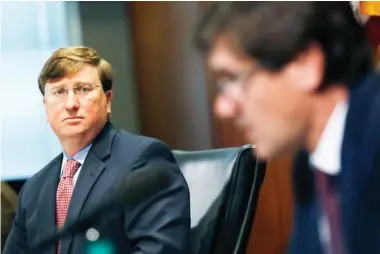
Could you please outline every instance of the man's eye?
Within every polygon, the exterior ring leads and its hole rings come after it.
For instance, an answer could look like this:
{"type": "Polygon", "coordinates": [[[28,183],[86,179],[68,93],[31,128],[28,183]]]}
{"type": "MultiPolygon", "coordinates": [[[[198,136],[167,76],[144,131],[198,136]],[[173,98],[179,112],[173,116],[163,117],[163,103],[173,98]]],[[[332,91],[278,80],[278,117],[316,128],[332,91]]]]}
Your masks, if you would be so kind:
{"type": "Polygon", "coordinates": [[[60,95],[65,93],[65,90],[61,88],[62,89],[57,89],[52,93],[55,94],[60,95]]]}
{"type": "Polygon", "coordinates": [[[85,86],[78,88],[78,91],[82,93],[87,93],[91,91],[91,88],[86,86],[85,86]]]}
{"type": "Polygon", "coordinates": [[[79,86],[75,89],[75,90],[81,93],[87,93],[91,91],[92,89],[93,88],[89,85],[81,85],[79,86]]]}

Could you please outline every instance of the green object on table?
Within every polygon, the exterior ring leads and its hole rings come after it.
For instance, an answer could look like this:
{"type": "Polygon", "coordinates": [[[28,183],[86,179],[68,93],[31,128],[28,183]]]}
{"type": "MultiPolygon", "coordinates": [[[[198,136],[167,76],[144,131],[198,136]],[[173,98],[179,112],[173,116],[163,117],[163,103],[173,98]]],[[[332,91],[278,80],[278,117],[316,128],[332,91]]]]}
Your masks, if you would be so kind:
{"type": "Polygon", "coordinates": [[[97,240],[99,241],[90,242],[87,247],[87,254],[116,254],[114,246],[111,241],[107,240],[97,240]]]}

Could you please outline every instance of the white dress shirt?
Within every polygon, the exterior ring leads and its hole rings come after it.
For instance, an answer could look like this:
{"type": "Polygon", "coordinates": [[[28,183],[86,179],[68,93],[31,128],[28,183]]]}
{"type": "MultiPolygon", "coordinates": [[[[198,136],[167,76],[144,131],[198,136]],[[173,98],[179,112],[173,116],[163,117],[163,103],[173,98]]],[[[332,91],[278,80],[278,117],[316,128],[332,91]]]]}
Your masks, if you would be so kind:
{"type": "Polygon", "coordinates": [[[337,175],[341,168],[341,153],[344,131],[346,118],[348,109],[348,105],[346,101],[343,101],[337,104],[326,125],[323,131],[315,150],[310,157],[310,164],[328,174],[333,175],[337,175]]]}
{"type": "Polygon", "coordinates": [[[61,167],[61,172],[60,176],[62,176],[63,172],[64,166],[67,160],[72,159],[73,159],[80,163],[81,165],[74,175],[73,178],[73,183],[75,187],[75,185],[77,180],[81,169],[83,164],[90,149],[92,145],[91,144],[89,145],[80,151],[72,157],[68,156],[64,151],[63,153],[63,157],[61,167]]]}
{"type": "MultiPolygon", "coordinates": [[[[344,132],[346,117],[347,117],[348,105],[346,101],[343,101],[337,104],[326,125],[323,131],[316,148],[309,158],[309,163],[315,168],[322,171],[327,174],[331,175],[335,175],[339,174],[341,167],[341,154],[344,132]]],[[[323,215],[319,221],[318,229],[320,238],[322,245],[326,247],[331,238],[327,218],[323,215]]]]}

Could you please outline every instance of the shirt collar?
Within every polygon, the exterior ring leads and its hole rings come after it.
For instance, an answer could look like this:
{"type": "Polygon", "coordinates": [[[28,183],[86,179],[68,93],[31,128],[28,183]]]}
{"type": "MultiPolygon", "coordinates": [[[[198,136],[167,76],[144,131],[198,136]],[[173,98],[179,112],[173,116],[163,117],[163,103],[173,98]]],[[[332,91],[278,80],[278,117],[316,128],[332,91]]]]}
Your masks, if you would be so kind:
{"type": "Polygon", "coordinates": [[[316,148],[314,152],[310,155],[310,164],[327,174],[334,175],[338,174],[341,168],[341,153],[346,117],[347,117],[348,105],[347,101],[342,101],[337,104],[326,125],[323,131],[316,148]]]}
{"type": "Polygon", "coordinates": [[[81,150],[76,154],[73,157],[69,156],[64,152],[63,153],[63,163],[70,159],[73,159],[78,162],[82,165],[83,165],[86,157],[92,145],[92,143],[81,150]]]}

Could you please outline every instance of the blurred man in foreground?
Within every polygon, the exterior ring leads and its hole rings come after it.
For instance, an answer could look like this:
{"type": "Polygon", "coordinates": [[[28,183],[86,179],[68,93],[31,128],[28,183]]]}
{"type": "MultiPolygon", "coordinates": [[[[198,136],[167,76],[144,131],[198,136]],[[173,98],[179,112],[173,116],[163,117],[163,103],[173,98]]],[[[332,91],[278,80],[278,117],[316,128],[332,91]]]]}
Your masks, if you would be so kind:
{"type": "Polygon", "coordinates": [[[380,253],[380,134],[380,79],[372,70],[372,55],[363,29],[357,22],[348,2],[225,2],[213,4],[206,12],[199,23],[196,37],[198,46],[207,53],[208,65],[214,73],[220,91],[215,102],[215,112],[219,117],[233,120],[256,146],[256,155],[262,159],[270,159],[290,150],[300,151],[294,171],[296,204],[294,228],[289,253],[300,254],[371,254],[380,253]]]}
{"type": "MultiPolygon", "coordinates": [[[[5,247],[4,254],[27,253],[29,248],[65,225],[72,223],[83,215],[92,211],[98,204],[114,195],[115,188],[132,172],[144,166],[157,163],[170,173],[170,186],[135,206],[121,207],[112,211],[106,216],[99,219],[95,226],[102,238],[110,240],[115,247],[114,253],[179,254],[186,253],[190,228],[190,208],[188,187],[169,148],[163,143],[155,139],[139,136],[114,128],[109,120],[111,112],[112,86],[113,80],[110,64],[98,55],[94,49],[84,47],[60,48],[48,59],[39,76],[39,88],[42,94],[48,121],[61,143],[63,152],[25,183],[19,195],[18,209],[13,226],[5,247]]],[[[43,253],[86,253],[86,236],[82,233],[61,240],[57,246],[52,246],[43,253]]]]}

